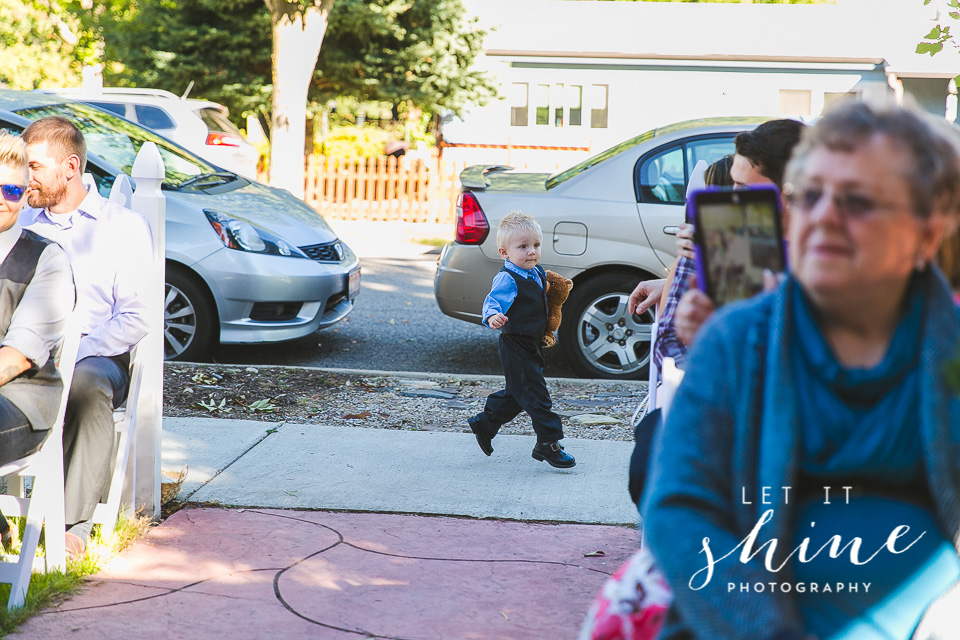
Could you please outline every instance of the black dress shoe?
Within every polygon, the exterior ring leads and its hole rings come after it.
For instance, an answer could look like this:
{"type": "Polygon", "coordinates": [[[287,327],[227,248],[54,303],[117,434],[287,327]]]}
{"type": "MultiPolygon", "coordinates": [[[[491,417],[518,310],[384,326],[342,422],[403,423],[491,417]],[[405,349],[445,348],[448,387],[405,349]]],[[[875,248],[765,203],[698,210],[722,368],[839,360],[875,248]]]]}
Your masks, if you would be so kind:
{"type": "Polygon", "coordinates": [[[492,439],[483,432],[479,417],[475,416],[467,419],[467,422],[475,436],[478,444],[485,455],[490,456],[494,450],[491,443],[492,439]]]}
{"type": "Polygon", "coordinates": [[[535,460],[549,462],[547,463],[556,468],[570,468],[576,465],[575,458],[565,452],[562,445],[558,442],[551,442],[553,443],[536,444],[531,455],[535,460]]]}

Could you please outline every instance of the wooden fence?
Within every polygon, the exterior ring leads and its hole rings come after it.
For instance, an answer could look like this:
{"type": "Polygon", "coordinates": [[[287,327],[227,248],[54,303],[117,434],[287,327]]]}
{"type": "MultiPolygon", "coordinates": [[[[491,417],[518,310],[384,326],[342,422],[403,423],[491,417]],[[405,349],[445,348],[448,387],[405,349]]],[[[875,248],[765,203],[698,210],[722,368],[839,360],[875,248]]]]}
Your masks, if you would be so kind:
{"type": "Polygon", "coordinates": [[[454,222],[456,201],[460,190],[459,173],[464,168],[463,163],[442,162],[436,155],[423,159],[387,156],[371,158],[335,158],[313,155],[306,158],[304,200],[328,219],[449,223],[454,222]]]}
{"type": "MultiPolygon", "coordinates": [[[[456,216],[455,206],[460,190],[459,174],[463,169],[472,164],[502,164],[503,157],[462,153],[451,158],[441,159],[435,149],[425,158],[419,158],[412,154],[398,158],[387,156],[366,158],[328,157],[313,155],[305,157],[305,181],[304,200],[326,218],[338,220],[400,221],[409,222],[452,223],[456,216]]],[[[510,165],[521,171],[553,172],[567,165],[554,156],[531,161],[518,157],[510,165]]],[[[267,167],[261,167],[257,178],[266,183],[268,179],[267,167]]],[[[541,151],[567,151],[566,148],[529,147],[541,151]]],[[[507,149],[504,145],[486,145],[492,149],[507,149]]],[[[528,147],[512,147],[516,154],[528,147]]]]}

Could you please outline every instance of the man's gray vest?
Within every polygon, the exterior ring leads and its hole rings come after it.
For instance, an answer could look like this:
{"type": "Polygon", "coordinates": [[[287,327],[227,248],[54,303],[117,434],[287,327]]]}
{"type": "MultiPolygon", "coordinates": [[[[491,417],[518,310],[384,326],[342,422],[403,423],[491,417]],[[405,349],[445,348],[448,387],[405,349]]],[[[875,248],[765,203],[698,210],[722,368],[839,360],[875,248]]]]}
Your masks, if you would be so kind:
{"type": "MultiPolygon", "coordinates": [[[[34,430],[50,430],[57,415],[62,388],[62,383],[56,363],[62,344],[60,340],[51,350],[49,359],[41,368],[33,367],[1,387],[0,394],[9,400],[26,416],[34,430]]],[[[0,336],[6,335],[14,313],[35,273],[41,254],[53,242],[27,230],[23,230],[20,237],[0,267],[0,336]]]]}
{"type": "MultiPolygon", "coordinates": [[[[505,334],[520,334],[534,338],[538,341],[544,335],[547,310],[547,304],[545,290],[531,278],[527,278],[517,274],[504,267],[500,269],[513,277],[517,286],[517,295],[510,307],[505,313],[510,320],[500,330],[505,334]]],[[[543,268],[538,265],[535,269],[543,284],[547,281],[543,268]]]]}

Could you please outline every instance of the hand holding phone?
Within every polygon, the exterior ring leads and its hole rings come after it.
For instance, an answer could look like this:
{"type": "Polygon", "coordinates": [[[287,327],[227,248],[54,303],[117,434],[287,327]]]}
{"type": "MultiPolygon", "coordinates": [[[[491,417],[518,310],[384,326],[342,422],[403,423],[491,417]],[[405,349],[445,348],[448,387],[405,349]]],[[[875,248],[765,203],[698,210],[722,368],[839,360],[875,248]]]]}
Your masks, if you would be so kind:
{"type": "Polygon", "coordinates": [[[733,301],[750,297],[764,290],[764,271],[778,273],[786,270],[786,258],[782,237],[779,191],[773,185],[759,185],[737,190],[711,188],[694,192],[692,196],[695,225],[694,235],[699,285],[718,306],[733,301]]]}

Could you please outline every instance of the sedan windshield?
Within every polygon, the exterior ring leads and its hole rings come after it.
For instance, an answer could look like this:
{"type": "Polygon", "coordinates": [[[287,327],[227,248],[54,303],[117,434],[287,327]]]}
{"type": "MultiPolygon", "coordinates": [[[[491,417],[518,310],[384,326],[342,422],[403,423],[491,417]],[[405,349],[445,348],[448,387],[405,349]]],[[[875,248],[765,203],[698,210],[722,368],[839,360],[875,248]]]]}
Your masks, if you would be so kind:
{"type": "Polygon", "coordinates": [[[96,154],[125,173],[130,174],[137,154],[145,142],[154,142],[160,153],[166,172],[164,187],[177,189],[182,185],[203,185],[206,181],[198,179],[199,176],[216,175],[219,179],[218,184],[222,184],[227,174],[207,162],[183,149],[179,148],[157,135],[137,125],[88,105],[80,103],[63,103],[54,105],[18,110],[18,114],[32,121],[51,115],[63,116],[75,123],[83,134],[90,151],[96,154]]]}

